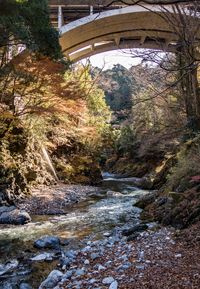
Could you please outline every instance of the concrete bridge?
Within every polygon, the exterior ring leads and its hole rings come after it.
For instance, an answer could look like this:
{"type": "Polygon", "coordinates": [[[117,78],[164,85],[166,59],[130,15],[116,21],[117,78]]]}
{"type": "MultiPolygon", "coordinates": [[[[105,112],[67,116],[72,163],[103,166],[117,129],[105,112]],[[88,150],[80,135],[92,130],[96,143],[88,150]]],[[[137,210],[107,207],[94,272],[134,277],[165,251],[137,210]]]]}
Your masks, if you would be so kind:
{"type": "MultiPolygon", "coordinates": [[[[60,42],[64,54],[72,61],[77,61],[82,59],[102,52],[119,49],[138,48],[158,49],[164,51],[175,51],[177,48],[178,37],[173,26],[166,21],[166,13],[173,16],[174,12],[171,5],[165,5],[164,8],[159,5],[152,4],[144,5],[123,5],[120,1],[98,0],[50,0],[51,18],[54,25],[57,25],[61,35],[60,42]]],[[[133,3],[133,0],[129,0],[125,3],[133,3]]],[[[200,31],[199,38],[200,40],[200,31]]]]}

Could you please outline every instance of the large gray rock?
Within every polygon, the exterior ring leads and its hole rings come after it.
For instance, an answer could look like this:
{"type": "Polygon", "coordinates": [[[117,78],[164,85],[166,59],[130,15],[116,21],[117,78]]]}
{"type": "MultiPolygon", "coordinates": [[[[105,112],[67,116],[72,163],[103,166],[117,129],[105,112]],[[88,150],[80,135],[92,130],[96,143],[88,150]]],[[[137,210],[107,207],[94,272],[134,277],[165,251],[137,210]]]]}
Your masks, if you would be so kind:
{"type": "Polygon", "coordinates": [[[54,253],[49,253],[45,252],[41,254],[35,256],[30,259],[32,261],[43,261],[45,260],[52,261],[55,255],[54,253]]]}
{"type": "Polygon", "coordinates": [[[63,276],[63,273],[61,271],[57,270],[53,270],[49,275],[46,280],[43,281],[39,288],[40,289],[47,289],[54,288],[61,280],[63,276]]]}
{"type": "Polygon", "coordinates": [[[129,236],[135,233],[144,231],[148,229],[148,226],[145,224],[139,224],[137,225],[136,225],[128,229],[126,229],[122,231],[122,235],[127,236],[129,236]]]}
{"type": "Polygon", "coordinates": [[[34,247],[38,248],[39,249],[47,248],[52,249],[58,249],[60,245],[60,239],[56,236],[46,236],[42,237],[34,242],[34,247]]]}
{"type": "Polygon", "coordinates": [[[155,202],[155,201],[158,196],[158,192],[156,191],[154,191],[144,196],[135,203],[133,205],[142,209],[143,209],[154,202],[155,202]]]}
{"type": "Polygon", "coordinates": [[[12,211],[16,209],[18,209],[14,206],[1,206],[0,209],[0,215],[3,213],[12,211]]]}
{"type": "Polygon", "coordinates": [[[13,260],[9,262],[8,262],[4,265],[5,264],[0,264],[0,276],[1,276],[9,272],[11,272],[18,267],[19,263],[17,260],[13,260]]]}
{"type": "Polygon", "coordinates": [[[9,207],[5,206],[1,207],[0,208],[0,223],[3,224],[7,224],[22,225],[27,223],[31,221],[31,217],[30,216],[26,211],[22,211],[13,206],[9,207]]]}

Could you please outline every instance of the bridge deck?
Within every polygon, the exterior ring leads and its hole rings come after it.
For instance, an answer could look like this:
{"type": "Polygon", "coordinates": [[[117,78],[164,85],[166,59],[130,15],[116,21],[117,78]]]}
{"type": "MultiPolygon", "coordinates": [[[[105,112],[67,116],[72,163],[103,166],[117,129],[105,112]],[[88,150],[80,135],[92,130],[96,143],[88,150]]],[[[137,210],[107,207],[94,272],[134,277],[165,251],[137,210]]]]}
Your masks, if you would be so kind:
{"type": "Polygon", "coordinates": [[[61,7],[62,11],[62,24],[64,25],[69,23],[78,19],[80,19],[91,14],[92,13],[99,13],[101,12],[119,8],[124,7],[124,5],[119,3],[114,3],[116,4],[109,5],[111,1],[109,0],[100,1],[90,0],[85,0],[87,1],[81,0],[51,0],[49,1],[50,11],[50,15],[51,21],[55,27],[58,27],[58,7],[61,7]]]}

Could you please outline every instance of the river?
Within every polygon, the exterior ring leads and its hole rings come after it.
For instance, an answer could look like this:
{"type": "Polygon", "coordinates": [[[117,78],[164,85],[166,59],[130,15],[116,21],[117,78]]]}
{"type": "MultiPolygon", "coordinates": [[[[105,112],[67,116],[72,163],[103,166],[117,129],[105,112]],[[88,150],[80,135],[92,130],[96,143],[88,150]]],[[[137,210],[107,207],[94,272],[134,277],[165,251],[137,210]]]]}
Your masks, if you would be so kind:
{"type": "Polygon", "coordinates": [[[38,288],[39,285],[52,269],[56,267],[58,260],[54,260],[50,262],[33,262],[29,259],[35,255],[40,253],[33,246],[34,241],[38,238],[45,235],[55,235],[63,239],[69,240],[68,249],[75,249],[83,246],[84,240],[95,239],[101,239],[107,233],[111,231],[115,228],[139,222],[140,209],[134,207],[134,203],[143,195],[149,193],[134,186],[131,179],[122,179],[115,175],[104,173],[104,180],[101,186],[86,200],[74,205],[63,215],[43,215],[32,216],[32,222],[23,226],[16,226],[0,225],[0,246],[1,252],[0,259],[0,263],[4,264],[12,260],[16,260],[18,264],[17,268],[9,271],[5,274],[0,274],[0,288],[3,288],[3,284],[8,280],[13,284],[20,282],[20,280],[25,280],[31,284],[34,289],[38,288]]]}

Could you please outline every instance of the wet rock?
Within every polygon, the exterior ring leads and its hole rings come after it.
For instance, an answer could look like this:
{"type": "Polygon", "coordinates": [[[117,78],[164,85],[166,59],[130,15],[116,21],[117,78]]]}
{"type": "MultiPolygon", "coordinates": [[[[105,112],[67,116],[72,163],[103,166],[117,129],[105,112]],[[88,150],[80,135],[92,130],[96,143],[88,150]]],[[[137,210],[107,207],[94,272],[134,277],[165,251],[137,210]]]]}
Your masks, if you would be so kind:
{"type": "Polygon", "coordinates": [[[26,211],[20,210],[14,207],[15,206],[10,207],[3,206],[0,210],[0,223],[3,224],[10,224],[19,225],[23,225],[31,221],[31,217],[30,216],[26,211]]]}
{"type": "Polygon", "coordinates": [[[32,287],[27,283],[21,283],[19,287],[19,289],[32,289],[32,287]]]}
{"type": "Polygon", "coordinates": [[[118,283],[119,282],[115,281],[114,282],[113,281],[109,287],[109,289],[117,289],[118,287],[118,283]]]}
{"type": "Polygon", "coordinates": [[[120,197],[124,195],[118,192],[112,191],[107,191],[106,195],[109,197],[120,197]]]}
{"type": "Polygon", "coordinates": [[[58,283],[59,282],[60,282],[63,276],[63,273],[61,271],[57,270],[53,270],[49,275],[46,280],[43,281],[39,288],[40,289],[47,289],[54,288],[58,283]]]}
{"type": "Polygon", "coordinates": [[[108,285],[115,281],[113,277],[107,277],[103,279],[102,282],[103,284],[108,285]]]}
{"type": "Polygon", "coordinates": [[[36,257],[31,258],[31,261],[41,261],[46,260],[50,261],[53,260],[53,259],[55,255],[54,253],[46,253],[46,252],[41,254],[34,256],[36,257]]]}
{"type": "Polygon", "coordinates": [[[17,260],[12,260],[14,261],[11,261],[5,264],[6,265],[0,264],[0,276],[1,276],[9,272],[10,272],[18,267],[19,263],[17,260]]]}
{"type": "Polygon", "coordinates": [[[34,242],[34,247],[38,248],[39,249],[47,248],[52,249],[58,249],[60,245],[60,239],[58,237],[54,236],[45,236],[39,239],[34,242]]]}
{"type": "Polygon", "coordinates": [[[9,212],[10,212],[16,209],[18,209],[14,206],[1,206],[0,209],[0,216],[2,213],[9,212]]]}
{"type": "Polygon", "coordinates": [[[147,230],[148,228],[149,227],[145,224],[139,224],[132,227],[133,228],[126,229],[122,231],[122,235],[127,236],[133,235],[133,234],[137,232],[141,232],[147,230]]]}

